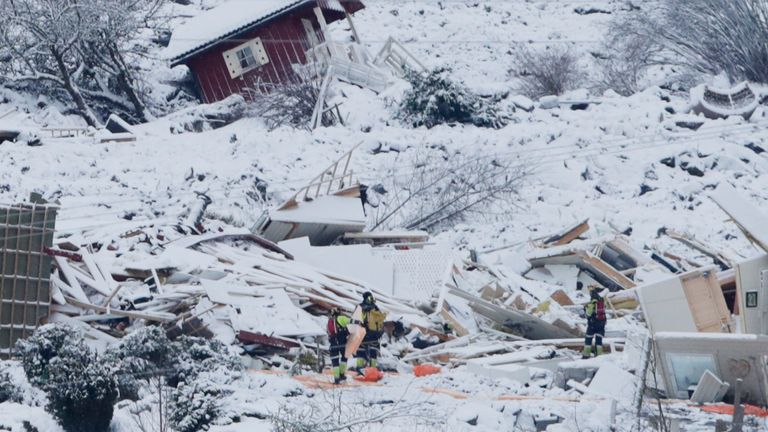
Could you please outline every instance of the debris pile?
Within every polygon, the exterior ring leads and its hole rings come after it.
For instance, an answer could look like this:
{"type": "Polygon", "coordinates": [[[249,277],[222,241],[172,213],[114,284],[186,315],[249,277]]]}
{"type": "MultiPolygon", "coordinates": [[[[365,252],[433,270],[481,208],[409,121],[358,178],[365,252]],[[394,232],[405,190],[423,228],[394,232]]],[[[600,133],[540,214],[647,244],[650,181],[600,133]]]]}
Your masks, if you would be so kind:
{"type": "MultiPolygon", "coordinates": [[[[318,368],[328,345],[324,321],[333,308],[351,315],[365,292],[372,292],[386,317],[380,368],[392,371],[427,364],[420,376],[438,375],[456,368],[492,380],[505,379],[527,386],[561,389],[574,395],[613,400],[630,410],[642,398],[655,372],[660,378],[653,389],[671,399],[688,399],[699,404],[733,400],[737,396],[747,403],[766,405],[768,389],[761,359],[766,351],[765,288],[768,254],[742,262],[705,246],[692,237],[669,230],[662,233],[712,260],[704,266],[690,260],[671,261],[668,253],[649,248],[634,249],[626,232],[605,234],[602,226],[593,237],[588,219],[527,244],[526,267],[514,272],[480,252],[467,259],[430,241],[429,234],[419,231],[364,232],[364,203],[347,154],[284,203],[266,212],[252,231],[207,225],[201,215],[210,199],[203,196],[178,226],[143,228],[95,244],[70,237],[53,239],[52,214],[29,205],[5,209],[2,236],[4,243],[3,295],[14,293],[0,311],[3,332],[10,324],[11,334],[0,339],[5,355],[12,354],[13,342],[44,322],[61,322],[80,327],[95,347],[106,347],[138,326],[161,325],[172,339],[182,335],[204,336],[239,346],[242,353],[264,367],[276,356],[298,364],[307,352],[315,354],[318,368]],[[609,325],[596,359],[583,350],[586,330],[581,313],[601,289],[609,325]],[[54,263],[49,292],[37,285],[48,281],[33,269],[47,267],[46,259],[54,263]],[[10,259],[11,252],[25,248],[33,251],[27,261],[10,259]],[[31,241],[9,247],[28,230],[31,241]],[[21,279],[41,281],[20,286],[21,279]],[[22,263],[8,272],[10,262],[22,263]]],[[[749,236],[762,246],[768,241],[760,223],[762,215],[725,185],[711,196],[749,236]]]]}

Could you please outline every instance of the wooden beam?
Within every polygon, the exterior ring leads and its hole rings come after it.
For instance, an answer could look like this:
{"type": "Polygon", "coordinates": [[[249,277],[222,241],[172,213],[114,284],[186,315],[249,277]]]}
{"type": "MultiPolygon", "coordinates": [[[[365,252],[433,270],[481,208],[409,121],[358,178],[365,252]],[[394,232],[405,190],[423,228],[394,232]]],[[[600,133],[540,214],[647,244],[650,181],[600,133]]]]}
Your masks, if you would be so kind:
{"type": "Polygon", "coordinates": [[[345,15],[346,19],[350,25],[350,27],[352,31],[356,43],[361,44],[362,44],[362,42],[355,26],[351,15],[345,10],[345,15]]]}
{"type": "Polygon", "coordinates": [[[173,321],[177,316],[170,314],[156,314],[144,313],[136,311],[128,311],[116,309],[109,309],[105,307],[84,302],[68,296],[64,296],[69,304],[80,307],[86,310],[93,310],[111,315],[122,316],[137,319],[143,319],[151,321],[164,322],[173,321]]]}
{"type": "Polygon", "coordinates": [[[242,342],[251,343],[285,349],[300,347],[299,343],[283,338],[269,336],[259,333],[255,333],[241,330],[237,334],[237,338],[242,342]]]}

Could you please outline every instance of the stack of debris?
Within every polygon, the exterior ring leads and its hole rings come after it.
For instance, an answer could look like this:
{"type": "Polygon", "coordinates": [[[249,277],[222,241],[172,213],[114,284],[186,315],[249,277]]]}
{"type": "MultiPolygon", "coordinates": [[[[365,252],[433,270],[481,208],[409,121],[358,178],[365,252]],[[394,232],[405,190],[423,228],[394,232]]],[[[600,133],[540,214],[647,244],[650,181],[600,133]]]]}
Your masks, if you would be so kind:
{"type": "MultiPolygon", "coordinates": [[[[505,378],[525,384],[559,386],[568,391],[617,400],[639,400],[646,385],[646,375],[656,372],[662,377],[658,390],[671,398],[689,398],[701,403],[734,399],[735,378],[747,382],[740,397],[748,403],[766,404],[768,389],[763,358],[768,351],[767,301],[768,253],[745,262],[731,258],[685,236],[667,230],[666,234],[712,259],[711,265],[688,264],[692,269],[679,268],[654,249],[633,249],[626,234],[589,236],[589,220],[529,244],[528,268],[518,274],[484,259],[466,259],[430,241],[427,232],[366,232],[361,186],[350,169],[351,151],[279,206],[266,212],[252,230],[206,229],[202,219],[207,197],[183,223],[195,228],[144,228],[101,242],[78,242],[75,237],[53,239],[54,207],[16,206],[0,211],[0,231],[4,265],[0,280],[3,307],[0,311],[0,346],[8,356],[16,339],[27,336],[40,322],[62,322],[82,328],[93,345],[103,348],[139,325],[162,325],[170,336],[198,335],[240,345],[250,356],[279,355],[296,359],[305,349],[327,350],[324,321],[331,308],[352,313],[364,292],[371,291],[387,318],[384,357],[393,362],[438,363],[494,379],[505,378]],[[588,300],[585,286],[605,288],[610,323],[604,349],[615,361],[579,358],[585,329],[579,314],[588,300]],[[622,382],[619,390],[605,383],[622,382]],[[651,358],[659,368],[650,370],[651,358]],[[725,295],[733,290],[733,302],[725,295]]],[[[760,214],[727,186],[720,186],[712,198],[765,250],[768,240],[760,214]]]]}

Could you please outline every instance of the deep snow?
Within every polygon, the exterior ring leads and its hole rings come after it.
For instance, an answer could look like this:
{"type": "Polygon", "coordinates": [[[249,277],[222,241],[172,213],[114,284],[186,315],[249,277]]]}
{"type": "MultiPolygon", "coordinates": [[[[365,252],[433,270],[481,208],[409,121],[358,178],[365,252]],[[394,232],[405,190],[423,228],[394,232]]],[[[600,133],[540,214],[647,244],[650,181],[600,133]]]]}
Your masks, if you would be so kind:
{"type": "MultiPolygon", "coordinates": [[[[448,155],[460,153],[488,161],[499,157],[532,169],[513,207],[493,208],[436,236],[438,242],[463,253],[476,248],[485,261],[515,270],[520,257],[533,248],[528,242],[590,217],[592,237],[630,230],[629,240],[636,248],[653,247],[706,262],[705,258],[658,233],[662,226],[686,232],[735,258],[753,256],[758,252],[706,195],[718,184],[726,181],[766,209],[768,160],[745,145],[768,148],[765,119],[708,121],[696,132],[674,126],[675,112],[685,111],[688,95],[652,87],[627,99],[610,92],[588,96],[603,101],[584,110],[557,109],[514,112],[514,121],[500,131],[460,125],[413,129],[394,120],[393,111],[402,90],[402,84],[381,95],[348,85],[338,85],[347,126],[322,128],[311,133],[284,128],[269,132],[259,119],[248,118],[214,131],[176,135],[169,132],[174,120],[163,118],[137,127],[136,143],[96,144],[87,139],[45,139],[41,148],[9,143],[0,144],[0,201],[24,201],[33,190],[60,201],[62,207],[57,226],[63,236],[72,234],[77,241],[120,242],[119,235],[150,220],[159,225],[175,221],[194,200],[196,192],[205,192],[214,200],[206,216],[225,224],[250,228],[266,204],[255,199],[258,185],[267,184],[268,205],[284,200],[347,150],[363,141],[352,160],[355,172],[365,184],[390,184],[390,177],[414,171],[413,161],[425,151],[448,155]],[[681,165],[700,169],[701,177],[690,174],[681,165]],[[510,245],[509,249],[487,254],[481,251],[510,245]],[[660,162],[673,157],[674,168],[660,162]]],[[[621,14],[623,2],[545,1],[405,1],[375,0],[354,18],[363,40],[374,53],[391,34],[429,66],[451,66],[454,77],[481,93],[513,92],[516,87],[514,50],[523,43],[542,48],[549,44],[570,44],[582,54],[583,68],[593,72],[590,51],[600,50],[600,37],[611,14],[577,15],[575,8],[591,6],[621,14]]],[[[340,396],[347,404],[366,407],[364,416],[386,410],[402,398],[417,409],[404,417],[373,426],[370,430],[508,430],[533,414],[553,413],[569,420],[554,430],[605,430],[605,401],[577,399],[576,392],[522,388],[514,382],[491,382],[458,368],[437,376],[415,379],[409,373],[387,377],[381,386],[367,386],[328,392],[309,389],[289,377],[253,373],[244,378],[228,405],[235,411],[242,405],[266,415],[284,404],[294,408],[340,396]],[[466,395],[424,392],[423,387],[446,389],[466,395]],[[548,397],[502,401],[500,396],[548,397]],[[299,397],[283,396],[300,389],[299,397]]],[[[21,431],[21,421],[28,418],[40,430],[59,430],[41,409],[0,403],[0,425],[21,431]]],[[[711,430],[714,416],[699,416],[685,406],[672,406],[669,411],[692,420],[691,430],[711,430]]],[[[269,421],[247,416],[241,423],[213,427],[217,431],[269,430],[269,421]]],[[[78,123],[59,115],[35,111],[28,125],[78,123]]],[[[117,409],[115,431],[135,430],[127,406],[117,409]]],[[[187,6],[173,5],[178,23],[200,11],[200,3],[187,6]]],[[[350,33],[344,22],[333,26],[334,37],[347,41],[350,33]]],[[[620,427],[632,426],[628,411],[619,411],[620,427]]],[[[165,78],[182,73],[158,67],[157,74],[165,78]]],[[[572,92],[572,98],[584,98],[586,90],[572,92]]],[[[556,287],[531,282],[550,293],[556,287]]],[[[207,8],[219,2],[202,1],[207,8]]]]}

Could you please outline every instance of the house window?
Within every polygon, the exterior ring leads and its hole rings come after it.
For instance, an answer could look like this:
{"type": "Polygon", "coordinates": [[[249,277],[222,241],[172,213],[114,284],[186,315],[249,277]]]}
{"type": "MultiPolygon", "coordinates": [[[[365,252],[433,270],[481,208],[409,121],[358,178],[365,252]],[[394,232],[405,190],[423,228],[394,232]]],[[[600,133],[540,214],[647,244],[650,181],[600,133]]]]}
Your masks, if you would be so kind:
{"type": "Polygon", "coordinates": [[[705,370],[708,370],[717,376],[718,372],[715,364],[715,360],[713,356],[708,354],[697,354],[669,353],[668,357],[678,398],[679,397],[688,398],[688,388],[695,387],[698,383],[705,370]]]}
{"type": "Polygon", "coordinates": [[[223,56],[231,78],[236,78],[241,77],[247,72],[258,68],[270,62],[261,39],[255,38],[224,52],[223,56]]]}
{"type": "Polygon", "coordinates": [[[236,55],[240,64],[241,70],[245,71],[256,66],[257,62],[254,57],[252,48],[249,46],[247,46],[237,51],[236,55]]]}

